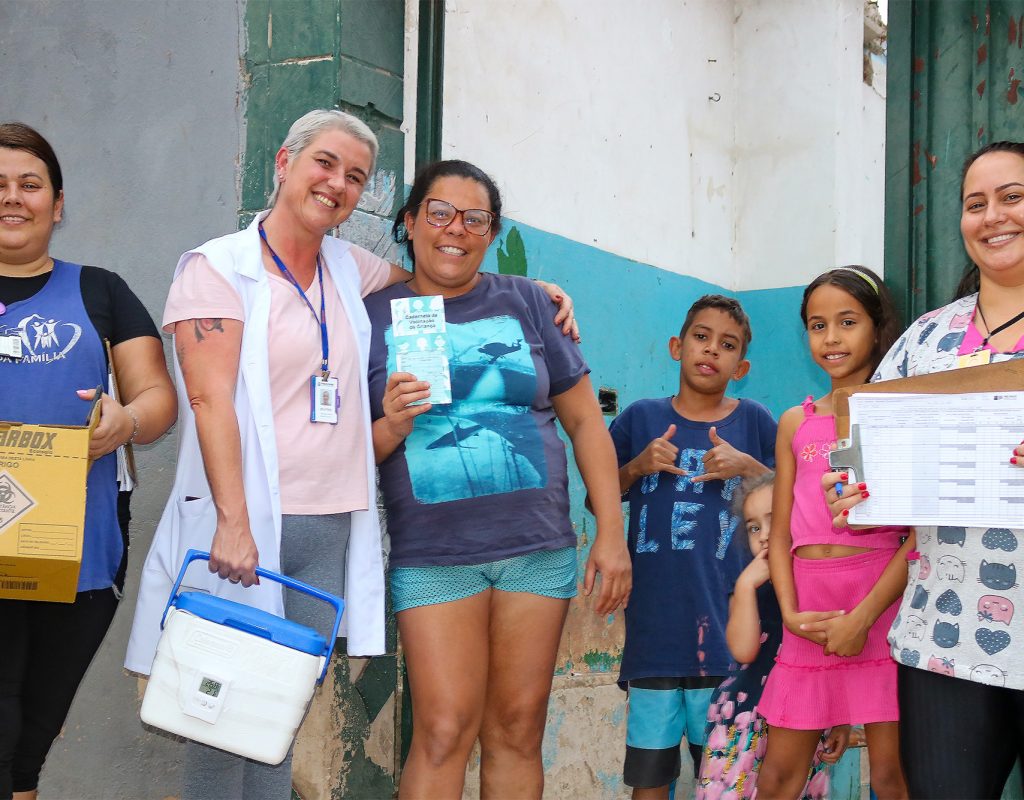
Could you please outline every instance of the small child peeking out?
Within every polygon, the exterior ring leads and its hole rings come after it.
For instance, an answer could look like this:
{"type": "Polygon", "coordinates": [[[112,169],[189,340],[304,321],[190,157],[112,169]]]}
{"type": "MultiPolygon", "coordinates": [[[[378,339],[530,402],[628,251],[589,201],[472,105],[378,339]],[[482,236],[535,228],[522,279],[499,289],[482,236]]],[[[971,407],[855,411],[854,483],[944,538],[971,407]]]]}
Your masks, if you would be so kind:
{"type": "MultiPolygon", "coordinates": [[[[768,726],[757,713],[758,704],[782,638],[782,616],[769,576],[767,555],[772,518],[772,497],[775,475],[771,472],[745,481],[733,497],[734,511],[743,521],[752,558],[737,580],[730,598],[726,639],[731,654],[743,667],[719,686],[711,700],[706,724],[704,752],[696,788],[696,800],[753,797],[758,773],[767,745],[768,726]]],[[[819,800],[828,796],[829,775],[825,765],[837,762],[848,745],[850,725],[835,726],[822,738],[802,794],[804,799],[819,800]]]]}

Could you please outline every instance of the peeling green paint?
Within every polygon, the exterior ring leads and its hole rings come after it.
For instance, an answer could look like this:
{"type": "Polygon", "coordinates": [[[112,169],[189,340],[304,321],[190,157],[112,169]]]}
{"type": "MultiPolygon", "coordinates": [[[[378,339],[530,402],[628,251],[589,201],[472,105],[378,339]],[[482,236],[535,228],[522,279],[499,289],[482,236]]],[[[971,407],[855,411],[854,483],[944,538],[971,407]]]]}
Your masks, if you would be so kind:
{"type": "Polygon", "coordinates": [[[525,246],[521,234],[516,226],[512,226],[506,235],[504,240],[496,250],[499,274],[527,276],[527,262],[525,246]]]}
{"type": "Polygon", "coordinates": [[[585,653],[582,657],[584,662],[591,672],[609,672],[618,667],[621,662],[622,655],[621,651],[617,652],[607,652],[592,650],[585,653]]]}
{"type": "MultiPolygon", "coordinates": [[[[333,777],[331,789],[332,800],[351,800],[355,798],[376,798],[391,797],[396,789],[393,777],[367,756],[366,747],[372,723],[381,708],[374,703],[377,713],[370,714],[359,686],[364,683],[365,673],[355,684],[351,679],[350,662],[348,658],[338,658],[333,662],[334,686],[334,697],[332,705],[332,715],[339,734],[343,752],[342,760],[343,775],[333,777]]],[[[365,670],[377,676],[388,671],[388,667],[378,668],[373,663],[379,661],[394,661],[395,656],[383,656],[371,660],[365,670]]],[[[372,685],[377,678],[372,677],[367,682],[372,685]]]]}
{"type": "Polygon", "coordinates": [[[338,0],[304,0],[300,14],[293,0],[249,0],[245,12],[246,46],[243,69],[243,77],[246,126],[246,143],[241,165],[241,205],[239,223],[265,206],[273,181],[273,158],[292,121],[313,108],[332,107],[338,105],[340,72],[340,25],[338,0]]]}
{"type": "Polygon", "coordinates": [[[371,722],[376,719],[382,708],[394,694],[397,683],[397,672],[396,659],[390,655],[370,659],[365,669],[355,685],[357,691],[364,705],[368,718],[371,722]]]}

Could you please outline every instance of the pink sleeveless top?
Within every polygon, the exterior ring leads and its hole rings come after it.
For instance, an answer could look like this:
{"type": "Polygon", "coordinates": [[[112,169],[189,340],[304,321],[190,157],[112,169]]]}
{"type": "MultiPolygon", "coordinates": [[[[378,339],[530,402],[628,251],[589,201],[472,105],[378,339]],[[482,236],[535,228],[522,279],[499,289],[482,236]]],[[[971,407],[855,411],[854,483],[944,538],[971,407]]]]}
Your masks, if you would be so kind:
{"type": "Polygon", "coordinates": [[[878,527],[857,531],[834,527],[831,521],[832,517],[821,488],[821,476],[830,469],[828,461],[829,452],[835,449],[837,436],[834,417],[830,415],[815,415],[813,398],[809,397],[803,403],[804,419],[794,434],[792,444],[796,465],[791,523],[792,549],[805,545],[818,544],[831,544],[880,549],[897,549],[901,544],[901,538],[908,535],[910,529],[900,526],[878,527]]]}

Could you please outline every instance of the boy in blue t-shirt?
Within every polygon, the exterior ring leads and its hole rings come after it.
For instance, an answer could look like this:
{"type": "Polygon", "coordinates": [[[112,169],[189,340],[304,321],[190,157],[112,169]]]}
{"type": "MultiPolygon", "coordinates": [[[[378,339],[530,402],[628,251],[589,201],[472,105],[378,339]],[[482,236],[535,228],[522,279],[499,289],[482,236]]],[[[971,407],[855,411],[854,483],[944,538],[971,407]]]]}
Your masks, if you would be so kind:
{"type": "Polygon", "coordinates": [[[730,497],[743,478],[760,474],[774,465],[775,421],[763,406],[750,400],[725,397],[728,383],[746,376],[750,366],[744,355],[752,337],[749,320],[737,301],[717,294],[699,298],[688,311],[679,336],[669,339],[669,354],[680,363],[679,390],[674,397],[640,400],[627,407],[609,428],[618,454],[620,487],[629,503],[629,545],[633,566],[633,589],[625,614],[626,636],[619,681],[628,688],[629,713],[623,782],[633,787],[633,800],[669,797],[669,787],[680,774],[680,744],[685,734],[697,774],[702,751],[705,721],[711,695],[729,671],[731,660],[725,640],[729,593],[745,563],[743,548],[731,544],[739,521],[730,511],[730,497]]]}

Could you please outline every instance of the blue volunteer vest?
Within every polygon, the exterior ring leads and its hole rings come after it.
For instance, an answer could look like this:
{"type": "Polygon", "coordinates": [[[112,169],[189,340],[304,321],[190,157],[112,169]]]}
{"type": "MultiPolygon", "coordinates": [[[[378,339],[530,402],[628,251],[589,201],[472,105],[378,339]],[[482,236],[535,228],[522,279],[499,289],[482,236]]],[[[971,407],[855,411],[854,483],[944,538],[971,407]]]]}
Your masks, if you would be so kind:
{"type": "MultiPolygon", "coordinates": [[[[81,266],[55,260],[53,272],[42,290],[25,300],[9,304],[0,319],[0,335],[19,335],[22,340],[22,359],[0,356],[0,419],[35,424],[84,425],[91,406],[76,395],[76,390],[107,386],[107,369],[104,345],[88,316],[81,294],[81,266]]],[[[117,514],[116,453],[110,453],[94,462],[88,476],[82,564],[77,587],[79,592],[112,587],[123,549],[117,514]]]]}

